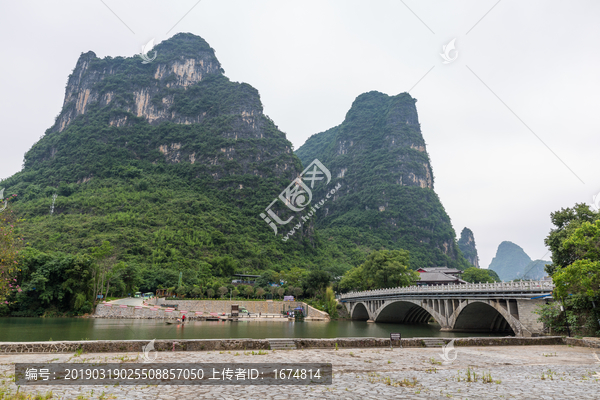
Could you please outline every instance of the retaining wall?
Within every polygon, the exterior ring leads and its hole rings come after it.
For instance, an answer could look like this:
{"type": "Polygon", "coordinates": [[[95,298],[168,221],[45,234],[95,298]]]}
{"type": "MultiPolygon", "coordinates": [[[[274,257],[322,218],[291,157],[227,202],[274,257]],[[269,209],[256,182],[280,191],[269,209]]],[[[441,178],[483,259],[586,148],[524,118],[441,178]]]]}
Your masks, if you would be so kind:
{"type": "Polygon", "coordinates": [[[600,348],[600,338],[585,338],[579,339],[568,337],[565,338],[565,344],[575,346],[587,347],[596,348],[600,348]]]}
{"type": "Polygon", "coordinates": [[[308,306],[308,317],[314,317],[329,318],[328,314],[312,307],[303,302],[295,301],[254,301],[232,300],[167,300],[163,298],[152,299],[156,305],[166,304],[170,305],[177,305],[179,310],[197,311],[201,311],[206,314],[211,312],[222,313],[230,313],[232,305],[236,304],[247,309],[251,314],[279,314],[284,310],[293,309],[301,305],[305,310],[308,306]]]}
{"type": "Polygon", "coordinates": [[[210,300],[166,300],[163,298],[154,299],[154,303],[158,306],[162,304],[166,304],[178,307],[172,311],[161,308],[156,309],[146,306],[128,306],[124,307],[117,304],[99,304],[93,317],[100,318],[120,318],[145,319],[178,318],[185,313],[187,317],[194,317],[194,312],[203,312],[203,316],[207,316],[210,312],[220,313],[231,313],[231,304],[236,304],[247,309],[251,314],[258,315],[259,313],[266,314],[281,314],[281,310],[286,310],[300,306],[305,310],[308,308],[308,317],[329,319],[329,315],[302,302],[248,301],[210,300]]]}
{"type": "MultiPolygon", "coordinates": [[[[69,353],[80,349],[88,353],[97,353],[142,352],[142,347],[147,345],[149,341],[133,340],[107,341],[76,341],[54,342],[0,342],[0,353],[69,353]]],[[[216,350],[270,350],[269,340],[264,339],[191,339],[189,340],[156,340],[153,347],[158,351],[203,351],[216,350]]],[[[526,337],[475,338],[456,338],[454,344],[458,346],[505,346],[528,345],[565,345],[564,337],[540,337],[536,338],[526,337]]],[[[298,348],[335,348],[336,344],[341,348],[368,348],[389,347],[390,341],[386,338],[345,338],[323,339],[288,339],[293,340],[298,348]]],[[[423,338],[409,338],[394,342],[395,347],[426,347],[423,338]]],[[[451,341],[451,338],[440,338],[447,342],[451,341]]]]}

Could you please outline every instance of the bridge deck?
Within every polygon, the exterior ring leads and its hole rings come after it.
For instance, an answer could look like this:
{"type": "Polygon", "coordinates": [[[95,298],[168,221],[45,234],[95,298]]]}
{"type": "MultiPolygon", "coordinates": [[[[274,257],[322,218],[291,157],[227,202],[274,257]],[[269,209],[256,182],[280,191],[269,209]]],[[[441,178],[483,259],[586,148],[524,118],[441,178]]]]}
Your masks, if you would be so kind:
{"type": "Polygon", "coordinates": [[[477,284],[459,284],[432,286],[413,286],[373,290],[343,294],[338,297],[340,301],[388,299],[400,297],[413,298],[435,298],[439,297],[450,298],[467,298],[474,299],[479,298],[483,299],[498,298],[529,298],[532,296],[536,296],[550,295],[554,287],[553,283],[548,281],[523,281],[519,282],[508,282],[477,284]]]}

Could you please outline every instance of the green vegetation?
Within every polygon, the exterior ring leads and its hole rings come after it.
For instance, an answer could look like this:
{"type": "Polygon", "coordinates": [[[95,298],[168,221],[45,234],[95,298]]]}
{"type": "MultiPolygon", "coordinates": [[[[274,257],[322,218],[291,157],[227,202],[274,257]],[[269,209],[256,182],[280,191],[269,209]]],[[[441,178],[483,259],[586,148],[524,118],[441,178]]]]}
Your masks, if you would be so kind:
{"type": "Polygon", "coordinates": [[[460,250],[469,263],[476,267],[479,267],[479,260],[475,243],[474,236],[473,232],[469,229],[465,227],[461,232],[460,238],[457,243],[460,250]]]}
{"type": "MultiPolygon", "coordinates": [[[[91,96],[111,94],[113,100],[106,104],[101,101],[87,103],[84,115],[74,116],[75,104],[67,102],[55,124],[26,154],[23,170],[0,183],[11,194],[20,194],[10,205],[16,216],[24,219],[19,229],[28,244],[17,279],[23,293],[4,292],[11,304],[0,306],[0,314],[27,315],[83,314],[91,311],[99,296],[125,296],[136,291],[149,292],[163,287],[182,297],[214,297],[222,287],[229,294],[233,273],[266,274],[266,281],[279,284],[273,274],[286,279],[285,287],[272,291],[264,278],[256,291],[246,288],[241,293],[247,298],[282,297],[279,289],[297,296],[323,296],[329,282],[363,260],[370,248],[347,252],[341,243],[323,240],[314,232],[304,232],[284,244],[258,216],[302,169],[301,161],[291,152],[291,145],[268,117],[263,114],[258,91],[247,84],[231,82],[224,76],[212,49],[200,38],[186,34],[179,34],[156,47],[158,56],[152,66],[141,64],[138,57],[97,59],[93,53],[83,54],[77,68],[87,63],[88,70],[74,70],[66,92],[77,94],[79,86],[73,82],[80,73],[86,75],[83,84],[90,89],[91,96]],[[212,65],[201,81],[186,88],[166,84],[177,82],[175,75],[155,79],[156,68],[180,60],[182,55],[212,65]],[[153,124],[131,112],[136,109],[134,91],[150,92],[154,113],[175,116],[153,124]],[[73,117],[63,131],[58,123],[69,116],[73,117]],[[196,119],[197,123],[174,123],[182,118],[196,119]],[[125,124],[113,123],[125,119],[125,124]]],[[[7,261],[9,250],[18,248],[7,244],[3,252],[7,261]]],[[[2,229],[11,229],[9,221],[0,221],[2,229]]]]}
{"type": "Polygon", "coordinates": [[[411,285],[419,279],[419,274],[409,268],[409,255],[407,251],[399,250],[382,250],[372,252],[367,258],[365,263],[348,271],[339,282],[338,287],[339,291],[355,291],[377,289],[411,285]]]}
{"type": "MultiPolygon", "coordinates": [[[[390,96],[377,92],[368,92],[357,97],[342,124],[327,131],[312,136],[295,152],[305,166],[317,158],[331,171],[332,181],[329,186],[341,185],[326,213],[317,214],[315,221],[318,235],[345,249],[351,258],[351,264],[358,265],[365,261],[361,249],[409,250],[411,268],[448,266],[465,270],[469,265],[461,254],[456,243],[456,236],[448,216],[433,189],[433,177],[424,139],[420,131],[415,104],[416,100],[406,93],[390,96]]],[[[314,196],[320,199],[325,193],[326,188],[317,190],[314,196]]]]}
{"type": "Polygon", "coordinates": [[[589,206],[584,204],[577,204],[572,208],[562,209],[551,214],[551,219],[554,226],[545,241],[552,251],[552,264],[545,267],[550,274],[556,287],[553,293],[554,297],[563,307],[564,312],[557,303],[550,303],[538,309],[539,319],[555,332],[561,333],[567,331],[567,323],[576,335],[588,336],[592,335],[596,336],[600,335],[600,288],[600,213],[590,210],[589,206]]]}
{"type": "Polygon", "coordinates": [[[480,269],[475,267],[472,267],[465,270],[465,272],[461,275],[461,279],[465,280],[466,282],[475,283],[491,283],[500,281],[494,271],[484,269],[480,269]]]}
{"type": "Polygon", "coordinates": [[[212,48],[202,39],[190,34],[178,34],[156,46],[157,58],[152,64],[141,64],[138,57],[97,58],[92,51],[82,55],[68,81],[66,102],[54,125],[25,155],[24,170],[0,182],[14,198],[0,225],[8,234],[0,239],[1,262],[4,284],[0,284],[0,315],[32,316],[49,315],[79,315],[91,312],[98,300],[163,289],[180,298],[281,298],[286,294],[304,298],[321,309],[337,312],[330,288],[337,289],[338,279],[351,269],[353,275],[367,277],[354,287],[374,288],[408,284],[415,277],[408,268],[433,266],[468,267],[458,248],[450,221],[432,187],[433,179],[413,100],[407,93],[392,97],[374,92],[359,96],[342,125],[310,139],[295,156],[291,143],[263,111],[258,91],[248,84],[231,82],[224,74],[212,48]],[[328,214],[319,214],[286,243],[258,216],[303,169],[301,159],[310,163],[320,149],[319,158],[336,174],[348,167],[347,179],[336,178],[344,189],[330,206],[328,214]],[[184,86],[172,67],[183,60],[201,69],[202,80],[184,86]],[[234,273],[260,275],[256,287],[231,285],[234,273]],[[336,140],[349,140],[359,152],[354,155],[337,153],[336,140]],[[76,99],[83,90],[90,92],[84,108],[76,99]]]}
{"type": "Polygon", "coordinates": [[[22,246],[22,238],[17,227],[21,222],[15,216],[11,209],[7,209],[0,213],[0,307],[9,303],[7,299],[15,293],[20,293],[22,290],[17,281],[17,277],[20,270],[20,263],[22,256],[20,253],[22,246]]]}

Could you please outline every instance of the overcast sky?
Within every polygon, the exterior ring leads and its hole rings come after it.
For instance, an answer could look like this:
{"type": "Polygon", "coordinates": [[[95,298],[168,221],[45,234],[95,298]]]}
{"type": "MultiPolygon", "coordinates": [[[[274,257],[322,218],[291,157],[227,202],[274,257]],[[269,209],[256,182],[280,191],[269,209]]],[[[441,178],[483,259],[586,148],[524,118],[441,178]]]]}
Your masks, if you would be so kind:
{"type": "Polygon", "coordinates": [[[191,32],[204,38],[213,47],[229,79],[249,83],[260,91],[265,111],[298,149],[310,135],[340,124],[356,96],[374,89],[392,95],[407,91],[416,98],[423,135],[432,161],[436,190],[458,234],[466,226],[473,230],[482,265],[487,268],[501,241],[508,240],[520,245],[532,259],[550,259],[542,240],[551,228],[549,213],[577,202],[592,203],[592,197],[600,191],[600,111],[600,53],[598,49],[600,6],[598,1],[515,0],[429,1],[372,0],[258,1],[250,0],[152,1],[3,1],[0,7],[1,62],[0,67],[0,122],[0,179],[20,171],[24,154],[45,132],[61,109],[68,76],[81,53],[92,50],[99,56],[133,56],[153,37],[157,43],[179,32],[191,32]],[[450,52],[451,63],[443,65],[442,47],[454,38],[457,52],[450,52]]]}

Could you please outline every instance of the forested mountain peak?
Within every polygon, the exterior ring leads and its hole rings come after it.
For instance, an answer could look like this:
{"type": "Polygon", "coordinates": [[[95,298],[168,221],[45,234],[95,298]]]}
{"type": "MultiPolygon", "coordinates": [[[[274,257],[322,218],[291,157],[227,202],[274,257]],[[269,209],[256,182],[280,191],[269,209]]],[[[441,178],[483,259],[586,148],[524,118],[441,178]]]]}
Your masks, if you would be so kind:
{"type": "Polygon", "coordinates": [[[315,261],[304,252],[307,247],[314,252],[314,242],[302,243],[308,237],[302,232],[285,244],[259,216],[270,203],[302,170],[301,162],[293,153],[291,143],[264,112],[258,91],[247,83],[231,82],[225,75],[211,48],[202,38],[189,34],[179,34],[163,42],[147,53],[149,59],[156,58],[147,64],[141,56],[98,58],[92,51],[82,54],[68,80],[64,104],[56,122],[26,154],[23,170],[2,182],[8,194],[19,193],[13,209],[24,218],[23,233],[33,249],[51,254],[86,254],[106,241],[111,242],[113,260],[124,263],[140,274],[139,287],[146,290],[174,286],[181,270],[185,285],[225,284],[235,270],[250,273],[272,268],[312,267],[315,261]]]}
{"type": "Polygon", "coordinates": [[[353,237],[356,242],[389,248],[409,250],[411,254],[410,262],[412,268],[447,266],[465,268],[469,265],[459,252],[454,231],[449,218],[433,189],[434,180],[431,165],[420,126],[414,98],[407,93],[391,96],[375,91],[358,95],[341,124],[326,131],[313,135],[295,152],[305,165],[316,158],[330,169],[335,184],[340,184],[342,189],[336,193],[336,203],[325,206],[324,217],[320,218],[316,227],[335,230],[345,230],[348,237],[353,237]]]}
{"type": "Polygon", "coordinates": [[[459,247],[464,257],[476,268],[480,268],[478,255],[475,242],[474,234],[469,228],[465,227],[461,232],[460,238],[458,242],[459,247]]]}
{"type": "Polygon", "coordinates": [[[503,241],[498,247],[496,255],[492,260],[488,268],[495,271],[503,281],[509,281],[517,278],[521,276],[526,266],[532,262],[531,258],[529,257],[521,247],[509,241],[503,241]]]}

